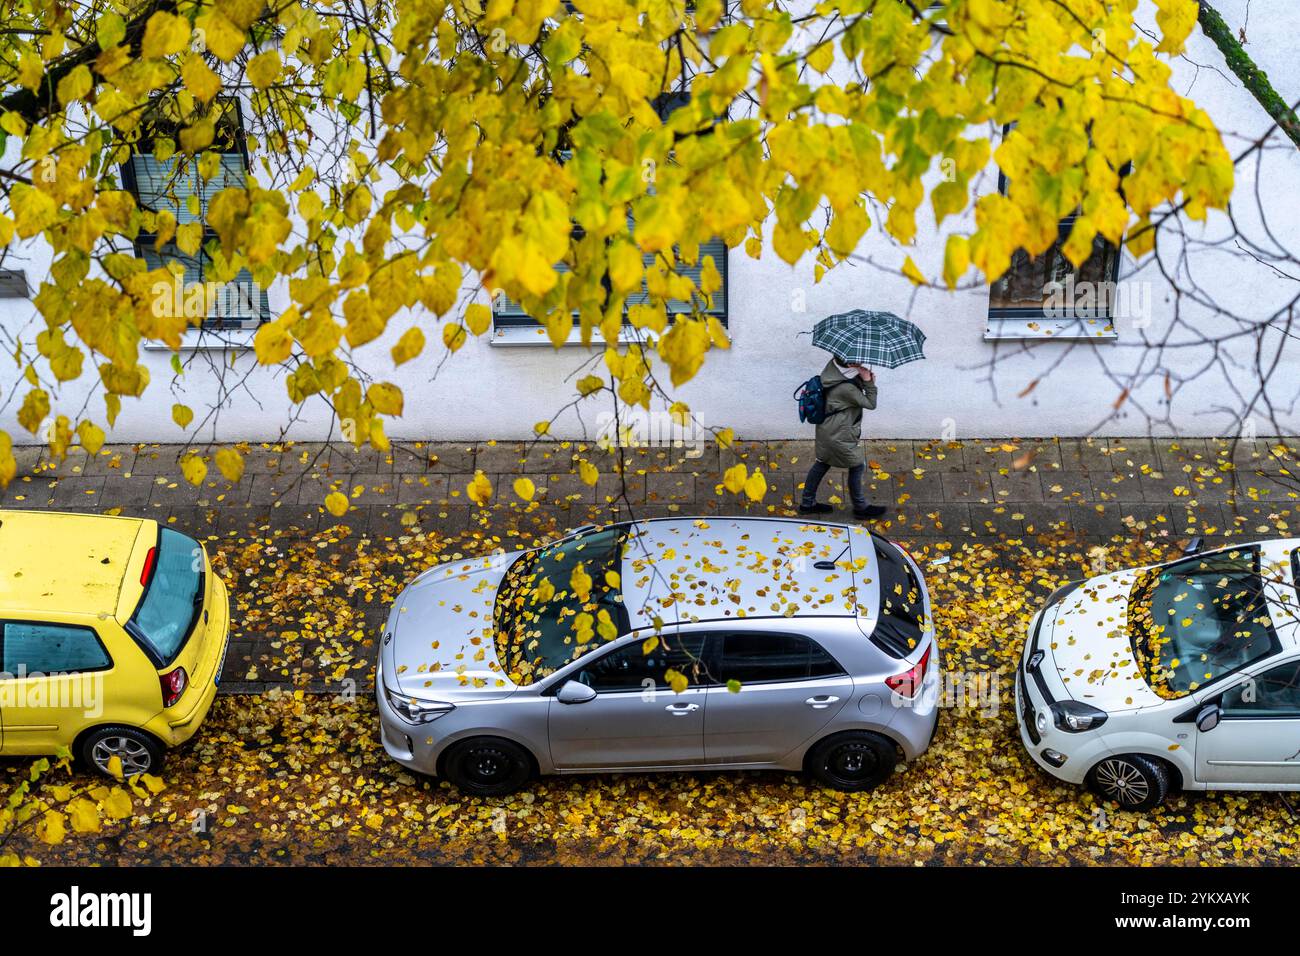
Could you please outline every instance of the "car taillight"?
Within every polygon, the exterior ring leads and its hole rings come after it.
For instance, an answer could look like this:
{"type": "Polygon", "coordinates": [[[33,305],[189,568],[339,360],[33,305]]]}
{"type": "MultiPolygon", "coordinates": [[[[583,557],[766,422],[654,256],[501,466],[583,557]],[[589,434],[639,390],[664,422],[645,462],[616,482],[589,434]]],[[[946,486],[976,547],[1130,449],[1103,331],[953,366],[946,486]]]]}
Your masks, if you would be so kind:
{"type": "Polygon", "coordinates": [[[147,553],[140,577],[140,584],[147,587],[155,566],[157,555],[157,547],[151,547],[147,553]]]}
{"type": "Polygon", "coordinates": [[[172,671],[159,677],[162,691],[164,707],[173,706],[180,698],[188,686],[188,675],[183,667],[178,667],[172,671]]]}
{"type": "Polygon", "coordinates": [[[919,692],[928,664],[931,649],[927,648],[918,663],[906,672],[885,678],[886,685],[905,698],[913,698],[919,692]]]}

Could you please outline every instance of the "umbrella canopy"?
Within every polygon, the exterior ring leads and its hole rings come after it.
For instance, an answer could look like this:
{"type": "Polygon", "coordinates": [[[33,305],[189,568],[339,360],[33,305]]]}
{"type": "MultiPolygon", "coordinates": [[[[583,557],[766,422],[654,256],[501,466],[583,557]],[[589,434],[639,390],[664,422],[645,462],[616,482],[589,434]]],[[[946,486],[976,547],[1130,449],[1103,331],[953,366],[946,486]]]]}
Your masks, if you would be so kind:
{"type": "Polygon", "coordinates": [[[892,313],[856,309],[845,313],[830,316],[818,322],[813,331],[812,344],[849,363],[878,367],[893,368],[924,358],[923,347],[926,336],[915,324],[892,313]]]}

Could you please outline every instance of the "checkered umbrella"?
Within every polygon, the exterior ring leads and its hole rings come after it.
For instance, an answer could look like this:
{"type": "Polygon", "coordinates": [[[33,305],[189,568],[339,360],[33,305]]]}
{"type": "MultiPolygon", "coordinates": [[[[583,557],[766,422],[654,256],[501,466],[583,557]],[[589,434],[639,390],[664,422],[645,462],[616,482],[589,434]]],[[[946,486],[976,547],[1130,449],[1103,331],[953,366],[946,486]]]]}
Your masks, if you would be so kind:
{"type": "Polygon", "coordinates": [[[875,367],[895,368],[924,358],[923,347],[926,336],[915,324],[892,313],[856,309],[845,313],[830,316],[818,322],[813,331],[812,344],[851,364],[860,364],[875,367]]]}

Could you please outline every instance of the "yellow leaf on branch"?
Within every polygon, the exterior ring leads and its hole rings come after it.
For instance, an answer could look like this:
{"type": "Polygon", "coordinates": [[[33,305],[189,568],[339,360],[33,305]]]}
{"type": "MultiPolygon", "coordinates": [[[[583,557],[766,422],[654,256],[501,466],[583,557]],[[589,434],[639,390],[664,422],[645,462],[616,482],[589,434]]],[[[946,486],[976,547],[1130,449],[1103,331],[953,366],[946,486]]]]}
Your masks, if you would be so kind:
{"type": "Polygon", "coordinates": [[[399,387],[390,383],[374,383],[367,389],[366,396],[375,411],[381,414],[398,417],[402,415],[404,407],[403,393],[399,387]]]}
{"type": "Polygon", "coordinates": [[[400,365],[417,357],[423,350],[425,346],[425,337],[423,331],[416,326],[406,330],[394,345],[391,351],[394,364],[400,365]]]}
{"type": "Polygon", "coordinates": [[[480,303],[473,303],[467,306],[464,319],[465,326],[473,336],[480,336],[487,331],[491,323],[491,311],[489,307],[480,303]]]}

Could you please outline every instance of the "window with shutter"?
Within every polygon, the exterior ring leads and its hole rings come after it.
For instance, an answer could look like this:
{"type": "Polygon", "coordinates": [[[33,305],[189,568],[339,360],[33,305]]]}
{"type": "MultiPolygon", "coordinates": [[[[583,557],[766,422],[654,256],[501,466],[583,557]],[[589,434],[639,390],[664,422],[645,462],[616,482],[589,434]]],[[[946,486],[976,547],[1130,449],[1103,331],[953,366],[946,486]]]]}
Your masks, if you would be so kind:
{"type": "MultiPolygon", "coordinates": [[[[690,278],[698,287],[700,276],[706,257],[711,257],[722,279],[721,289],[714,292],[709,303],[697,296],[694,302],[671,300],[665,304],[669,315],[689,313],[697,306],[702,314],[715,316],[726,326],[728,317],[727,308],[728,275],[727,264],[727,247],[721,239],[713,239],[700,244],[698,260],[694,264],[676,263],[676,273],[690,278]]],[[[538,322],[526,313],[520,303],[501,294],[495,302],[495,322],[500,326],[536,326],[538,322]]],[[[643,282],[641,291],[630,293],[625,299],[625,307],[647,302],[649,297],[643,282]]],[[[656,261],[655,254],[646,254],[643,258],[646,268],[652,267],[656,261]]],[[[556,265],[557,271],[564,272],[569,270],[563,262],[556,265]]]]}
{"type": "MultiPolygon", "coordinates": [[[[695,312],[717,318],[725,327],[728,323],[727,295],[728,289],[727,246],[721,238],[714,238],[700,244],[698,257],[694,263],[682,262],[677,246],[673,248],[674,270],[679,275],[690,278],[697,288],[706,258],[711,258],[721,278],[721,287],[710,296],[707,302],[697,294],[692,301],[670,299],[664,306],[670,316],[695,312]]],[[[539,323],[527,314],[520,303],[501,294],[494,301],[494,323],[499,328],[537,328],[539,323]]],[[[681,89],[660,94],[651,104],[663,119],[690,102],[689,90],[681,89]]],[[[627,308],[650,301],[644,280],[640,291],[628,294],[624,303],[624,324],[627,325],[627,308]]],[[[658,254],[644,254],[642,260],[647,271],[662,261],[658,254]]],[[[557,263],[555,269],[561,273],[570,271],[565,263],[557,263]]],[[[635,235],[635,225],[629,213],[628,232],[635,235]]],[[[562,149],[560,153],[562,161],[567,160],[569,152],[562,149]]],[[[578,316],[574,311],[575,325],[578,316]]]]}
{"type": "Polygon", "coordinates": [[[206,250],[209,242],[217,235],[205,225],[211,199],[225,188],[243,185],[250,170],[237,110],[232,104],[218,125],[218,142],[223,150],[215,174],[205,181],[199,174],[195,158],[177,153],[162,161],[153,153],[156,137],[174,133],[165,122],[152,124],[153,134],[141,141],[122,169],[123,182],[144,209],[171,212],[178,225],[204,224],[201,249],[192,255],[183,251],[172,241],[158,247],[154,233],[142,232],[135,239],[136,256],[144,259],[149,269],[181,266],[174,303],[191,313],[198,307],[202,326],[211,329],[253,328],[270,317],[267,292],[258,286],[248,270],[240,270],[232,281],[218,282],[212,278],[213,261],[206,250]]]}

